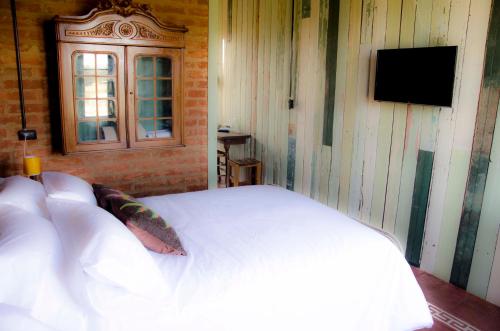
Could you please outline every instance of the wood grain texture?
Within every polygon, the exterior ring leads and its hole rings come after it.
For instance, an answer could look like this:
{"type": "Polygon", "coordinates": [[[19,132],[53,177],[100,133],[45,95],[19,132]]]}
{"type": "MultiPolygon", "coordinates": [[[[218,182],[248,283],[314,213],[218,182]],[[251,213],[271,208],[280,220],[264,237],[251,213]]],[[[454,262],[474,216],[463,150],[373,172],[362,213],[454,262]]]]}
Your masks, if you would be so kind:
{"type": "MultiPolygon", "coordinates": [[[[251,85],[246,79],[254,79],[256,105],[251,107],[251,120],[255,125],[257,158],[262,158],[265,182],[278,184],[316,199],[356,218],[395,233],[405,248],[408,238],[412,261],[421,262],[423,268],[445,279],[450,274],[468,173],[480,87],[486,37],[485,25],[490,13],[491,1],[450,0],[311,0],[309,17],[301,17],[301,1],[286,15],[279,15],[286,3],[272,4],[265,0],[259,2],[254,17],[259,17],[255,29],[256,60],[255,73],[242,77],[244,86],[251,85]],[[434,45],[458,45],[458,51],[453,104],[450,108],[377,102],[373,100],[377,50],[387,48],[436,46],[434,45]],[[286,108],[286,99],[279,98],[288,85],[288,95],[295,99],[295,108],[281,113],[277,110],[286,108]],[[281,36],[287,23],[290,30],[294,10],[293,38],[286,44],[281,36]],[[280,64],[288,60],[288,71],[280,64]]],[[[232,98],[247,98],[241,89],[232,98]]]]}
{"type": "Polygon", "coordinates": [[[467,25],[467,40],[465,44],[462,68],[462,78],[460,82],[460,91],[456,110],[455,129],[453,135],[452,153],[447,184],[447,189],[442,220],[438,250],[435,265],[435,274],[449,281],[458,233],[459,221],[464,201],[464,194],[466,187],[468,170],[470,165],[470,157],[481,84],[482,72],[484,65],[484,56],[487,32],[488,27],[484,22],[489,21],[491,6],[491,1],[486,0],[481,2],[471,1],[467,25]],[[478,53],[484,55],[479,58],[478,53]]]}
{"type": "Polygon", "coordinates": [[[454,134],[456,125],[457,111],[461,92],[461,81],[466,74],[463,70],[465,47],[467,41],[468,13],[470,6],[470,0],[455,0],[451,3],[448,34],[447,36],[449,45],[458,45],[457,64],[456,69],[454,89],[454,97],[451,112],[446,109],[439,112],[439,120],[438,131],[436,141],[434,166],[431,187],[431,198],[429,202],[428,221],[431,225],[425,236],[424,245],[422,252],[421,268],[432,273],[435,267],[437,252],[439,248],[439,242],[441,235],[445,202],[452,152],[454,134]]]}
{"type": "Polygon", "coordinates": [[[419,150],[413,195],[412,200],[412,207],[410,219],[410,227],[409,229],[405,256],[408,262],[413,265],[418,267],[420,264],[420,256],[425,225],[426,214],[429,195],[429,191],[432,174],[432,168],[434,153],[429,151],[419,150]]]}

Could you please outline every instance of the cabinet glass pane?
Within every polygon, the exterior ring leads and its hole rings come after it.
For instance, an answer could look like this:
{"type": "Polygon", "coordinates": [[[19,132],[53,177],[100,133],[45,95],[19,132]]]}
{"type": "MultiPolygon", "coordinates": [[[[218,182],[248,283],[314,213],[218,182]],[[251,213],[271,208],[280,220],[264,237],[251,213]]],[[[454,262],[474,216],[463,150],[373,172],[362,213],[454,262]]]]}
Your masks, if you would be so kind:
{"type": "Polygon", "coordinates": [[[157,117],[171,117],[172,115],[172,101],[170,100],[158,100],[157,103],[157,117]]]}
{"type": "Polygon", "coordinates": [[[81,53],[77,55],[76,54],[75,67],[76,65],[75,71],[76,75],[94,75],[95,73],[95,55],[90,53],[81,53]]]}
{"type": "Polygon", "coordinates": [[[79,142],[83,142],[96,141],[97,139],[97,126],[96,122],[79,122],[78,125],[78,140],[79,142]]]}
{"type": "Polygon", "coordinates": [[[139,112],[139,117],[143,118],[146,117],[154,117],[154,101],[152,100],[139,100],[138,104],[139,112]]]}
{"type": "Polygon", "coordinates": [[[171,97],[172,95],[172,81],[170,80],[157,80],[157,97],[171,97]]]}
{"type": "Polygon", "coordinates": [[[153,77],[153,58],[151,57],[147,57],[141,56],[136,58],[136,74],[137,76],[146,77],[153,77]]]}
{"type": "Polygon", "coordinates": [[[100,123],[100,133],[99,138],[100,140],[109,141],[117,141],[118,139],[118,132],[116,122],[112,121],[106,121],[100,123]]]}
{"type": "Polygon", "coordinates": [[[112,100],[98,100],[97,104],[98,106],[98,111],[99,117],[114,118],[116,118],[116,111],[115,102],[112,100]]]}
{"type": "Polygon", "coordinates": [[[98,97],[101,98],[115,97],[115,80],[112,78],[105,78],[99,77],[97,78],[98,90],[98,97]]]}
{"type": "Polygon", "coordinates": [[[138,87],[137,85],[138,92],[137,92],[139,97],[148,98],[153,98],[154,94],[154,81],[152,80],[137,80],[138,87]]]}
{"type": "Polygon", "coordinates": [[[96,57],[96,61],[97,75],[114,75],[115,67],[115,60],[113,56],[109,54],[97,54],[96,57]]]}
{"type": "Polygon", "coordinates": [[[96,100],[94,99],[92,100],[77,100],[76,104],[78,116],[78,119],[82,119],[95,118],[96,114],[96,100]]]}
{"type": "Polygon", "coordinates": [[[172,120],[170,119],[162,119],[156,121],[156,137],[159,138],[167,138],[172,136],[172,120]]]}
{"type": "Polygon", "coordinates": [[[154,131],[154,121],[152,120],[141,120],[139,121],[138,132],[137,132],[139,139],[155,138],[154,131]]]}
{"type": "Polygon", "coordinates": [[[96,93],[95,78],[93,77],[77,77],[76,80],[76,96],[82,98],[94,98],[96,97],[96,93]]]}
{"type": "Polygon", "coordinates": [[[157,77],[171,77],[171,61],[169,58],[163,57],[160,57],[156,58],[156,73],[157,77]]]}

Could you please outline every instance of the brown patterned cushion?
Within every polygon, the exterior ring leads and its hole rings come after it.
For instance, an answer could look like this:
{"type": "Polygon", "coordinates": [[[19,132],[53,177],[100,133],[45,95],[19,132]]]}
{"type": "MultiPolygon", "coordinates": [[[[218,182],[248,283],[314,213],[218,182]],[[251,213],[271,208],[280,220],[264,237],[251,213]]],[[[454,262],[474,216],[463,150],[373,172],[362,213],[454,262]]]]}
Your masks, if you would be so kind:
{"type": "Polygon", "coordinates": [[[98,184],[93,184],[94,193],[99,206],[109,211],[124,223],[144,245],[146,247],[158,253],[178,255],[186,255],[186,254],[174,229],[167,223],[155,212],[129,195],[117,190],[98,184]]]}

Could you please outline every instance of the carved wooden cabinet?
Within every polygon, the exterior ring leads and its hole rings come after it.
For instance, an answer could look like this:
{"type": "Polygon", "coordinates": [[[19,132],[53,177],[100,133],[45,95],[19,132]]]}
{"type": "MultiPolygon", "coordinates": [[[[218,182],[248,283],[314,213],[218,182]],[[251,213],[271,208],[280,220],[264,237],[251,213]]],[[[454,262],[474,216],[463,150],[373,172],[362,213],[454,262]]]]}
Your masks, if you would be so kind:
{"type": "Polygon", "coordinates": [[[58,53],[62,127],[65,153],[96,151],[116,149],[182,145],[183,67],[184,35],[187,29],[182,27],[164,25],[152,15],[148,6],[135,4],[128,0],[109,0],[100,2],[98,7],[85,16],[73,17],[55,17],[58,53]]]}

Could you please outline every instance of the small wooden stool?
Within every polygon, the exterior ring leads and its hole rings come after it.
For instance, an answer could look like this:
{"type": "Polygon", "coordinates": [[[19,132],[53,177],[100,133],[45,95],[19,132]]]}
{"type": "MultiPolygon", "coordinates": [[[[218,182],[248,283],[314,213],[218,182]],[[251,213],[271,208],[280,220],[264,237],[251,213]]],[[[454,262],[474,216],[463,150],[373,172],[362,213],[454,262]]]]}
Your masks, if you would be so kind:
{"type": "Polygon", "coordinates": [[[253,184],[257,185],[261,184],[261,162],[255,159],[247,158],[248,159],[236,160],[229,160],[229,168],[230,180],[235,188],[236,187],[242,185],[249,185],[253,184]],[[241,168],[248,168],[251,170],[250,177],[250,181],[241,182],[239,177],[241,168]]]}

